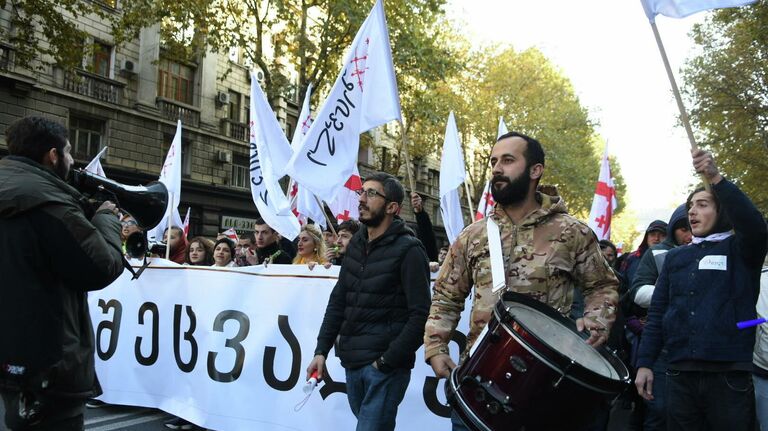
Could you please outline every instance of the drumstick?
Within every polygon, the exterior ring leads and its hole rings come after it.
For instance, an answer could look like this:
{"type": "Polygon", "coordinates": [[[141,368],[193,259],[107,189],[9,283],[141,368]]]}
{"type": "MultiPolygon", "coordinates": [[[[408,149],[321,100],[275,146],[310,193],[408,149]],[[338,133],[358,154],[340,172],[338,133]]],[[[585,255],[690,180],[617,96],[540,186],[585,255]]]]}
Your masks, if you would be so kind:
{"type": "Polygon", "coordinates": [[[759,325],[768,321],[768,320],[764,318],[761,318],[757,319],[739,322],[737,324],[737,328],[739,329],[743,329],[753,327],[759,325]]]}

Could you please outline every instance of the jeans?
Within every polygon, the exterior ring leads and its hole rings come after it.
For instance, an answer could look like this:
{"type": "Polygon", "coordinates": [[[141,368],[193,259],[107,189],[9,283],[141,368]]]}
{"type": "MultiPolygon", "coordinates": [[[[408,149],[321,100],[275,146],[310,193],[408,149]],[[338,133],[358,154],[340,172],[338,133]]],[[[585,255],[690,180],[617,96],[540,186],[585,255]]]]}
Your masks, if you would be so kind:
{"type": "Polygon", "coordinates": [[[757,416],[761,431],[768,431],[768,379],[752,374],[753,379],[755,396],[757,416]]]}
{"type": "Polygon", "coordinates": [[[346,382],[348,401],[352,411],[358,420],[356,431],[389,431],[394,430],[398,407],[403,399],[410,380],[411,371],[407,369],[397,369],[384,373],[375,368],[371,364],[358,369],[346,369],[346,382]]]}
{"type": "Polygon", "coordinates": [[[755,401],[751,373],[747,371],[710,372],[668,370],[666,374],[667,380],[667,429],[671,431],[683,430],[738,431],[750,431],[754,430],[755,410],[755,401]]]}
{"type": "Polygon", "coordinates": [[[467,427],[459,416],[454,409],[451,409],[451,417],[452,431],[469,431],[469,428],[467,427]]]}

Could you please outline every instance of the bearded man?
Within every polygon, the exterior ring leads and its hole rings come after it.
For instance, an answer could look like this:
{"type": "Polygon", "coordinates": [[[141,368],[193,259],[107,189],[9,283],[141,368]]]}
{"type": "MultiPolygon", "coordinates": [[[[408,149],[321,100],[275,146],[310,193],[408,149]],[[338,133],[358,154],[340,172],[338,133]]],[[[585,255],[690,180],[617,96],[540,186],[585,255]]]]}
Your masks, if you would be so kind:
{"type": "Polygon", "coordinates": [[[396,414],[410,380],[410,374],[415,362],[415,352],[420,346],[429,307],[429,273],[427,256],[423,245],[398,215],[404,198],[404,189],[395,177],[384,173],[378,173],[367,177],[362,189],[358,190],[360,215],[359,220],[366,228],[357,231],[348,244],[337,282],[330,296],[320,331],[314,357],[307,370],[307,379],[317,371],[318,381],[327,376],[326,359],[336,340],[335,351],[346,371],[346,385],[349,404],[358,421],[357,430],[394,430],[396,414]]]}
{"type": "MultiPolygon", "coordinates": [[[[490,217],[499,227],[505,275],[505,288],[493,293],[487,223],[485,219],[476,222],[464,229],[452,245],[436,279],[429,316],[424,333],[425,358],[439,378],[448,377],[456,365],[449,355],[448,344],[456,327],[466,299],[474,287],[469,334],[461,360],[465,360],[472,346],[492,316],[493,309],[505,290],[527,295],[552,307],[567,318],[571,311],[575,289],[580,289],[584,299],[584,317],[575,321],[579,330],[589,330],[588,343],[596,347],[606,341],[615,316],[618,281],[599,249],[597,238],[586,224],[567,214],[564,202],[553,187],[539,186],[544,170],[545,155],[541,143],[515,131],[501,136],[493,147],[490,160],[492,171],[492,193],[496,204],[490,217]]],[[[526,430],[545,429],[581,429],[577,417],[590,415],[552,415],[539,424],[526,424],[526,430]]],[[[451,417],[455,430],[467,429],[455,412],[451,417]]]]}

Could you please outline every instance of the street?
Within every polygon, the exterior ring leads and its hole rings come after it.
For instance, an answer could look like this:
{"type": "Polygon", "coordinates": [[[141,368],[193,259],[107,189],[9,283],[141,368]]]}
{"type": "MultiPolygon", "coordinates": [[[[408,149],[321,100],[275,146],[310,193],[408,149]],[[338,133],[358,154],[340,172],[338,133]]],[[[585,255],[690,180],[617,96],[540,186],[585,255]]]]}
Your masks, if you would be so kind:
{"type": "MultiPolygon", "coordinates": [[[[103,407],[94,409],[87,408],[85,414],[85,429],[91,431],[110,431],[115,430],[138,431],[151,431],[168,430],[162,424],[171,419],[173,416],[157,409],[151,409],[134,407],[111,405],[107,405],[103,407]]],[[[2,404],[0,402],[0,414],[4,417],[5,411],[2,404]]],[[[0,421],[0,430],[6,431],[3,421],[0,421]]]]}

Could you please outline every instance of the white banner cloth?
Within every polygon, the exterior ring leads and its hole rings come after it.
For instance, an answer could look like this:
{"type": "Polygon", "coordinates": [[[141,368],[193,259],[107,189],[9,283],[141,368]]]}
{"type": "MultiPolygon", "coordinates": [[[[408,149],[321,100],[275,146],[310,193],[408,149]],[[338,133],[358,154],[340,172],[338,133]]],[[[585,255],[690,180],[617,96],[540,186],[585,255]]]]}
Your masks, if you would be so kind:
{"type": "MultiPolygon", "coordinates": [[[[356,421],[348,405],[342,383],[321,382],[312,394],[306,406],[298,412],[293,409],[304,397],[305,370],[311,359],[329,295],[336,281],[338,267],[309,269],[303,265],[278,265],[237,268],[221,268],[182,266],[163,260],[155,260],[138,281],[131,281],[127,272],[109,287],[89,294],[89,303],[97,344],[96,367],[104,393],[100,399],[110,403],[158,408],[213,430],[354,430],[356,421]]],[[[437,382],[420,349],[416,354],[416,364],[406,396],[399,409],[397,430],[449,429],[449,419],[434,413],[445,400],[442,381],[437,382]]],[[[333,350],[328,360],[329,373],[335,382],[345,382],[345,374],[333,350]]],[[[469,319],[467,308],[459,326],[465,335],[469,319]]],[[[458,358],[457,344],[451,343],[452,357],[458,358]]]]}

